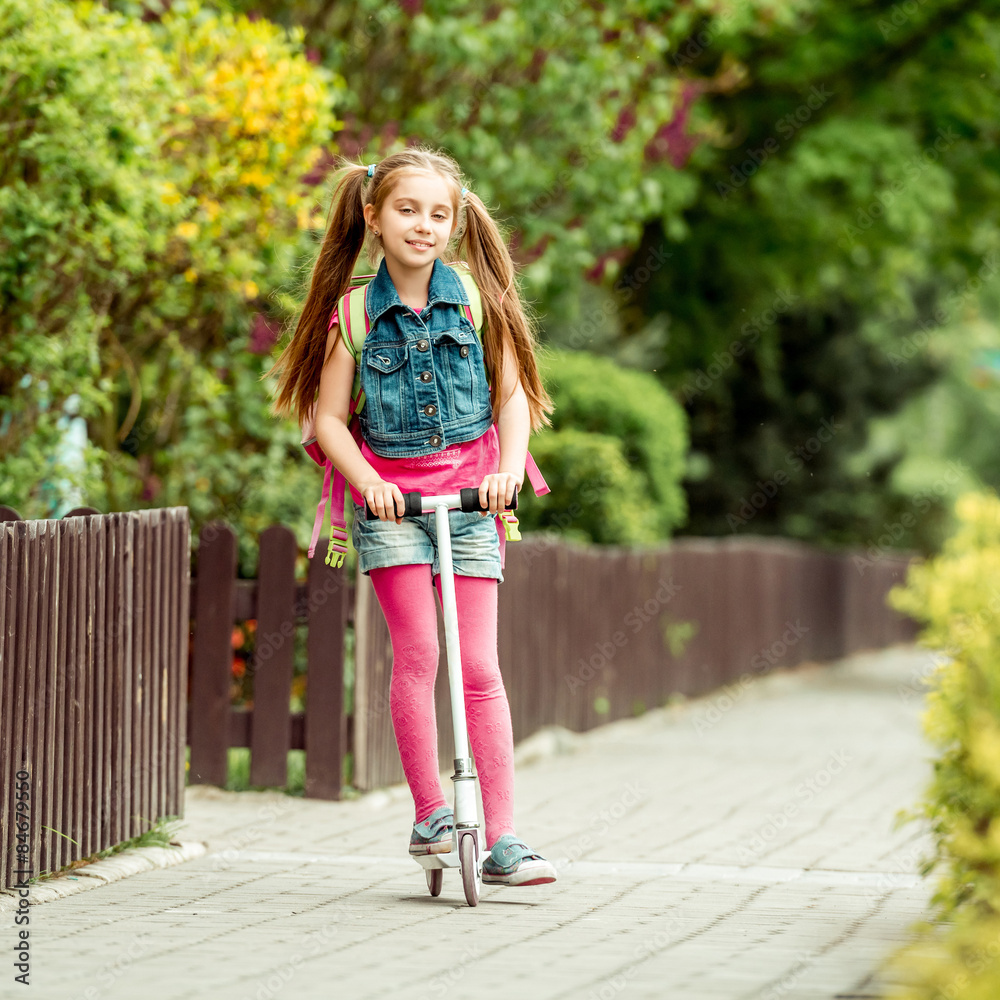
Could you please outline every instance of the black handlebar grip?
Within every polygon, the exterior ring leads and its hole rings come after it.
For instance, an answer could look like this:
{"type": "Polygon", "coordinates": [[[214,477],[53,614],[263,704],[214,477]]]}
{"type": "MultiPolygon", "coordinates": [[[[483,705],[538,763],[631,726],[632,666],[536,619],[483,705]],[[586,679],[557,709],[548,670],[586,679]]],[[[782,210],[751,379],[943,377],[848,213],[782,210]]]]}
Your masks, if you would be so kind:
{"type": "MultiPolygon", "coordinates": [[[[404,516],[410,516],[422,514],[422,497],[419,491],[412,491],[403,493],[404,501],[404,516]]],[[[366,514],[366,520],[372,520],[379,519],[378,513],[371,508],[366,500],[365,504],[366,514]]],[[[393,510],[392,518],[395,519],[395,506],[393,510]]]]}
{"type": "MultiPolygon", "coordinates": [[[[480,512],[488,510],[488,506],[482,506],[479,499],[479,490],[474,488],[464,488],[460,491],[461,501],[461,509],[465,512],[480,512]]],[[[517,510],[517,487],[515,487],[512,497],[511,504],[505,507],[506,510],[517,510]]]]}

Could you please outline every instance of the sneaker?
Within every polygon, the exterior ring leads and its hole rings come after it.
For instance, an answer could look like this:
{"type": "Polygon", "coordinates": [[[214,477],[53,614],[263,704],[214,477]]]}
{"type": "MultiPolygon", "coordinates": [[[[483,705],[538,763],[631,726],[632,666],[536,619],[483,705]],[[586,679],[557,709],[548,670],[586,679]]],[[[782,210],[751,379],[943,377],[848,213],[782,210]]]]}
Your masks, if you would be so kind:
{"type": "Polygon", "coordinates": [[[421,855],[447,853],[452,850],[454,816],[452,808],[446,805],[432,812],[425,820],[414,825],[410,840],[409,851],[410,855],[421,855]]]}
{"type": "Polygon", "coordinates": [[[553,865],[539,854],[530,850],[525,843],[512,834],[504,834],[494,844],[489,854],[485,858],[482,865],[481,881],[486,884],[519,885],[532,885],[552,882],[556,881],[556,871],[553,865]]]}

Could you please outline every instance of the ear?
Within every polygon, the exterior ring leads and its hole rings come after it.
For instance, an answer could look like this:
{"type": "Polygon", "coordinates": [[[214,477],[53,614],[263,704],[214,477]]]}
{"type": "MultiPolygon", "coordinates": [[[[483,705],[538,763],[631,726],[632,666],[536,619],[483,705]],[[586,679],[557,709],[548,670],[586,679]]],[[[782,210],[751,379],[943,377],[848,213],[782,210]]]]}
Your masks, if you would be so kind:
{"type": "Polygon", "coordinates": [[[377,218],[374,205],[371,203],[366,203],[363,209],[363,212],[366,224],[370,228],[374,226],[377,222],[377,218]]]}

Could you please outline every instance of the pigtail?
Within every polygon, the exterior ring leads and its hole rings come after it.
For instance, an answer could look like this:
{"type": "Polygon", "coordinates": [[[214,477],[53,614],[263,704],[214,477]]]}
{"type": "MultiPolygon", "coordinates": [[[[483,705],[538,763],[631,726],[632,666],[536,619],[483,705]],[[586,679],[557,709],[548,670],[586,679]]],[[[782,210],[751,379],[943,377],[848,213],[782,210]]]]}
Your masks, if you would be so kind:
{"type": "Polygon", "coordinates": [[[312,271],[310,287],[293,335],[273,365],[262,377],[279,372],[277,392],[270,411],[276,416],[285,416],[294,411],[300,425],[305,422],[315,401],[325,360],[330,318],[339,299],[347,290],[366,235],[363,188],[367,177],[367,167],[350,162],[334,174],[334,190],[329,211],[326,233],[312,271]]]}
{"type": "Polygon", "coordinates": [[[465,257],[482,296],[486,329],[492,332],[484,340],[485,361],[492,375],[492,404],[494,421],[498,420],[502,402],[500,392],[504,376],[503,368],[504,344],[510,344],[517,362],[520,380],[528,400],[532,432],[552,423],[546,415],[554,411],[554,404],[545,389],[539,374],[536,359],[538,344],[537,333],[525,310],[520,297],[514,263],[499,227],[480,198],[469,190],[465,195],[465,225],[459,245],[459,254],[465,247],[465,257]]]}

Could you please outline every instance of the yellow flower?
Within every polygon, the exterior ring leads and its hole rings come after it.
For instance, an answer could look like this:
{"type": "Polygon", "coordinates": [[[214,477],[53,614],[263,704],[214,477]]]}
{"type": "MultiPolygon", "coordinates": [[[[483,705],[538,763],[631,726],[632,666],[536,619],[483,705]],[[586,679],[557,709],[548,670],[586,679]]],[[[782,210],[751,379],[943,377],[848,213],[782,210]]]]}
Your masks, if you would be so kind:
{"type": "Polygon", "coordinates": [[[221,207],[218,201],[206,198],[202,202],[202,209],[210,221],[214,221],[219,214],[221,207]]]}
{"type": "Polygon", "coordinates": [[[259,289],[255,282],[250,280],[243,283],[242,289],[244,296],[248,299],[253,299],[257,297],[259,293],[259,289]]]}
{"type": "Polygon", "coordinates": [[[242,172],[239,178],[239,182],[243,184],[252,185],[261,188],[266,187],[272,183],[273,178],[259,170],[256,168],[242,172]]]}
{"type": "Polygon", "coordinates": [[[185,239],[193,239],[199,233],[199,228],[197,224],[192,222],[183,222],[178,225],[175,230],[176,234],[185,239]]]}
{"type": "Polygon", "coordinates": [[[188,268],[184,273],[185,280],[190,283],[194,283],[197,279],[197,271],[192,268],[188,268]]]}
{"type": "Polygon", "coordinates": [[[172,182],[167,182],[162,185],[161,201],[167,204],[176,204],[180,202],[181,197],[175,186],[172,182]]]}

